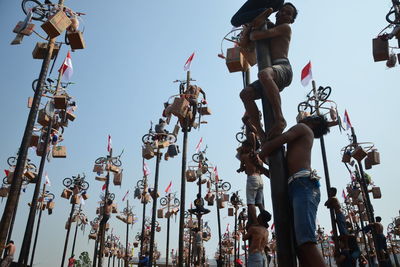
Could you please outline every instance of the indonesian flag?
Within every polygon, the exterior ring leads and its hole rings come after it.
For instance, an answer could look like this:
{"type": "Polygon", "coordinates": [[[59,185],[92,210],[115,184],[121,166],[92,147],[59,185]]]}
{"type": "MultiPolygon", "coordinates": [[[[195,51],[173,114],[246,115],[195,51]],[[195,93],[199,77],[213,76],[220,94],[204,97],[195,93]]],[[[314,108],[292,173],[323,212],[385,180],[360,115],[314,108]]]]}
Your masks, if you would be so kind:
{"type": "Polygon", "coordinates": [[[271,227],[271,231],[274,231],[275,227],[275,226],[274,222],[271,227]]]}
{"type": "Polygon", "coordinates": [[[110,152],[111,152],[112,148],[112,142],[111,137],[112,136],[108,135],[108,140],[107,151],[110,152]]]}
{"type": "Polygon", "coordinates": [[[170,182],[166,189],[165,188],[165,193],[168,193],[170,190],[172,186],[172,181],[170,181],[170,182]]]}
{"type": "Polygon", "coordinates": [[[342,191],[342,196],[345,200],[347,198],[344,188],[342,191]]]}
{"type": "Polygon", "coordinates": [[[129,194],[129,190],[128,190],[122,199],[123,203],[124,202],[126,198],[129,194]]]}
{"type": "Polygon", "coordinates": [[[106,190],[107,185],[106,184],[105,182],[104,185],[102,187],[102,191],[106,190]]]}
{"type": "Polygon", "coordinates": [[[48,176],[47,171],[45,174],[45,184],[49,186],[51,186],[51,183],[48,176]]]}
{"type": "Polygon", "coordinates": [[[69,81],[71,78],[73,74],[73,70],[72,61],[70,53],[70,51],[68,51],[67,55],[62,65],[58,71],[62,74],[62,79],[65,80],[69,81]]]}
{"type": "Polygon", "coordinates": [[[309,63],[302,69],[301,76],[301,83],[304,87],[308,85],[308,84],[312,79],[311,61],[309,61],[309,63]]]}
{"type": "Polygon", "coordinates": [[[345,111],[343,120],[346,126],[346,130],[350,129],[352,126],[351,122],[350,121],[349,115],[348,114],[346,109],[345,111]]]}
{"type": "Polygon", "coordinates": [[[217,166],[215,166],[213,171],[214,171],[216,184],[217,183],[219,182],[219,178],[217,168],[217,166]]]}
{"type": "Polygon", "coordinates": [[[184,66],[184,71],[188,71],[190,68],[190,66],[195,54],[195,52],[193,52],[189,58],[187,60],[184,66]]]}
{"type": "Polygon", "coordinates": [[[10,172],[10,171],[6,169],[4,171],[7,178],[8,176],[10,172]]]}
{"type": "Polygon", "coordinates": [[[144,162],[143,165],[143,175],[146,176],[150,175],[150,171],[146,162],[144,162]]]}
{"type": "Polygon", "coordinates": [[[196,149],[196,153],[198,153],[200,149],[201,145],[203,141],[203,138],[201,137],[198,144],[197,143],[196,149]]]}

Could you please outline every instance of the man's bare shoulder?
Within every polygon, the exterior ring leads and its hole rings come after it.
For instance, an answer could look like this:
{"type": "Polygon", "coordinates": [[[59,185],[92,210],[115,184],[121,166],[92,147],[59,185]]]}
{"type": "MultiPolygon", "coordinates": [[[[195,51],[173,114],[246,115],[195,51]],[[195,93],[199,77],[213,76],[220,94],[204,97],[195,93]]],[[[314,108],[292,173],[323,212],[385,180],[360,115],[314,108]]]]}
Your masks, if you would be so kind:
{"type": "Polygon", "coordinates": [[[279,32],[284,32],[290,34],[291,34],[291,28],[290,24],[286,23],[281,24],[277,25],[274,27],[272,28],[281,31],[279,32]]]}
{"type": "Polygon", "coordinates": [[[293,132],[297,134],[295,135],[309,135],[309,134],[313,135],[313,133],[310,127],[303,123],[297,123],[297,124],[291,127],[288,131],[289,132],[293,132]]]}

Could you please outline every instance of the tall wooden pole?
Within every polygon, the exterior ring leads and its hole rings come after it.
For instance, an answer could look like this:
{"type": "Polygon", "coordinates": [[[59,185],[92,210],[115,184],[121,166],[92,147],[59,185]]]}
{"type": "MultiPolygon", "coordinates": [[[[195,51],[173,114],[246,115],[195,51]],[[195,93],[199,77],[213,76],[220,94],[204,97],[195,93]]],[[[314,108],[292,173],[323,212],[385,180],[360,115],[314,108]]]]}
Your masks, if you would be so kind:
{"type": "MultiPolygon", "coordinates": [[[[278,263],[279,266],[292,267],[297,265],[296,260],[294,244],[294,234],[292,214],[289,202],[286,163],[284,156],[284,149],[281,147],[272,153],[269,158],[271,192],[275,228],[278,263]]],[[[256,42],[257,61],[259,72],[265,69],[272,66],[269,48],[269,40],[260,40],[256,42]]],[[[266,134],[272,126],[275,120],[272,108],[266,94],[263,89],[262,94],[263,115],[264,119],[265,130],[266,134]]]]}
{"type": "Polygon", "coordinates": [[[127,200],[127,207],[126,205],[127,210],[127,214],[126,231],[126,248],[125,257],[126,255],[125,260],[125,267],[128,267],[129,261],[128,256],[128,252],[129,236],[129,228],[128,219],[130,215],[129,210],[129,200],[127,200]]]}
{"type": "Polygon", "coordinates": [[[70,216],[69,214],[68,224],[67,233],[66,235],[62,258],[61,267],[65,266],[64,265],[66,254],[67,249],[68,245],[69,236],[71,227],[73,214],[75,209],[75,202],[73,202],[71,207],[70,216]]]}

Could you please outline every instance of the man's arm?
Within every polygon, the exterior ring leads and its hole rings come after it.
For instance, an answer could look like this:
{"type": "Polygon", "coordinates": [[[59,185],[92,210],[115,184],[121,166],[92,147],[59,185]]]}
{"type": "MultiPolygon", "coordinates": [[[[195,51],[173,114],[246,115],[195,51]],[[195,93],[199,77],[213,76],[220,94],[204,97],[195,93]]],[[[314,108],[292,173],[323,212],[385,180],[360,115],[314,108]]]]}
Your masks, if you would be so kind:
{"type": "Polygon", "coordinates": [[[270,29],[262,30],[256,30],[251,32],[250,35],[250,40],[255,41],[263,39],[272,38],[279,36],[286,35],[290,35],[291,33],[291,29],[289,25],[285,23],[277,26],[270,29]]]}
{"type": "Polygon", "coordinates": [[[305,125],[301,124],[297,124],[284,133],[271,140],[265,142],[261,151],[259,154],[259,156],[262,160],[268,157],[274,151],[279,148],[283,145],[291,142],[303,135],[305,135],[307,130],[305,125]]]}
{"type": "Polygon", "coordinates": [[[203,99],[206,100],[206,95],[204,91],[199,87],[200,91],[199,92],[203,95],[203,99]]]}
{"type": "Polygon", "coordinates": [[[249,239],[250,239],[252,233],[252,229],[251,227],[243,237],[242,240],[245,241],[249,239]]]}

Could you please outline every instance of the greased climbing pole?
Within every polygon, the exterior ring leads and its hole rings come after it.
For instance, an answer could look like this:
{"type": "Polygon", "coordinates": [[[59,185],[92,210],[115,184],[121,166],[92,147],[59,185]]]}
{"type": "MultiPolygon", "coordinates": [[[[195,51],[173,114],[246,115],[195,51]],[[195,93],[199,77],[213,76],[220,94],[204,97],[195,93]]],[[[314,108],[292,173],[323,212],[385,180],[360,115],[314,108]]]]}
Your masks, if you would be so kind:
{"type": "MultiPolygon", "coordinates": [[[[284,155],[284,150],[283,147],[274,152],[269,159],[269,165],[271,189],[271,194],[275,228],[278,265],[288,267],[297,266],[294,245],[294,232],[292,220],[292,214],[289,203],[288,190],[288,179],[284,155]]],[[[259,71],[271,66],[271,59],[269,49],[269,41],[265,39],[256,41],[257,62],[259,71]]],[[[275,120],[271,107],[266,95],[263,93],[262,97],[263,115],[265,128],[265,132],[268,133],[275,120]]]]}

